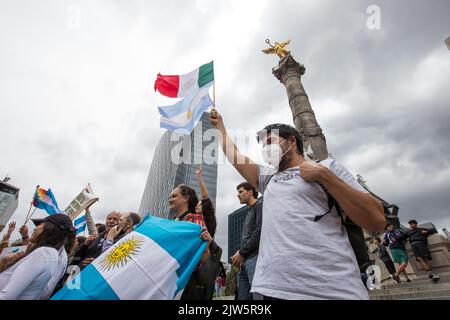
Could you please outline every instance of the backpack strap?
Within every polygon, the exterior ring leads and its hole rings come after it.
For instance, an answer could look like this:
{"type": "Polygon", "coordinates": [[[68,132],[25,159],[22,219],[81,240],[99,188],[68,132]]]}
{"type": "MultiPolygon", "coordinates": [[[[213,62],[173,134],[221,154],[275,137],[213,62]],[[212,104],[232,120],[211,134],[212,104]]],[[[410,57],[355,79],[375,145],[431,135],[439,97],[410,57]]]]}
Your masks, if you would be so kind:
{"type": "MultiPolygon", "coordinates": [[[[316,222],[328,214],[334,208],[336,208],[337,214],[340,216],[342,224],[345,228],[347,232],[348,238],[351,246],[355,254],[356,259],[361,273],[364,273],[368,267],[372,263],[368,254],[363,231],[360,227],[353,223],[348,217],[344,217],[343,211],[338,203],[335,199],[328,191],[324,185],[319,183],[319,185],[326,194],[328,199],[329,210],[325,214],[316,216],[314,220],[316,222]]],[[[316,161],[317,163],[321,161],[316,161]]]]}
{"type": "MultiPolygon", "coordinates": [[[[338,203],[334,198],[328,191],[324,185],[320,183],[318,183],[318,184],[327,196],[328,206],[328,211],[321,215],[319,215],[315,216],[314,221],[315,222],[319,221],[321,219],[330,213],[333,208],[336,207],[336,210],[338,214],[341,218],[342,222],[345,223],[341,211],[341,209],[338,203]]],[[[316,160],[315,163],[320,163],[320,160],[316,160]]]]}
{"type": "Polygon", "coordinates": [[[324,185],[319,183],[319,185],[325,193],[327,195],[328,207],[329,208],[328,211],[321,215],[319,215],[315,216],[314,221],[315,222],[319,221],[321,219],[331,212],[331,211],[335,206],[337,210],[339,215],[341,215],[340,210],[337,209],[338,204],[336,200],[331,195],[327,190],[324,185]]]}

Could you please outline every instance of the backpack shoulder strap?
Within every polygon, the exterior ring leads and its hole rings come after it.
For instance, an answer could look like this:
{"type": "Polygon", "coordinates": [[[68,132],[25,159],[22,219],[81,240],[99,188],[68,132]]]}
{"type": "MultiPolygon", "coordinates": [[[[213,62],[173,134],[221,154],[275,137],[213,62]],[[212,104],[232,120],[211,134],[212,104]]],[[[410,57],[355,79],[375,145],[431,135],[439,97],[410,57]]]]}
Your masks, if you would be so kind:
{"type": "MultiPolygon", "coordinates": [[[[339,216],[341,216],[342,221],[344,224],[344,221],[342,217],[342,215],[339,204],[337,202],[334,198],[328,191],[324,185],[320,183],[318,183],[318,184],[327,196],[328,206],[328,211],[321,215],[319,215],[315,216],[314,221],[315,222],[319,221],[321,219],[331,212],[332,209],[336,207],[336,210],[339,216]]],[[[320,163],[320,160],[316,160],[315,163],[320,163]]]]}
{"type": "Polygon", "coordinates": [[[328,211],[321,215],[319,215],[315,216],[314,221],[315,222],[319,221],[321,219],[331,212],[331,210],[335,207],[336,207],[338,214],[341,215],[340,208],[338,204],[334,198],[327,190],[324,185],[319,183],[319,185],[325,193],[327,195],[328,207],[329,208],[328,211]]]}
{"type": "MultiPolygon", "coordinates": [[[[324,185],[319,183],[319,185],[326,194],[328,199],[329,210],[325,214],[321,215],[315,217],[314,222],[318,221],[330,212],[334,208],[336,208],[337,214],[340,216],[342,224],[345,228],[347,232],[348,238],[351,246],[355,254],[358,265],[360,272],[364,272],[371,263],[370,258],[368,254],[368,249],[365,240],[363,230],[358,226],[353,223],[348,217],[344,217],[343,212],[339,204],[335,199],[328,191],[324,185]]],[[[320,163],[320,161],[316,161],[316,163],[320,163]]]]}

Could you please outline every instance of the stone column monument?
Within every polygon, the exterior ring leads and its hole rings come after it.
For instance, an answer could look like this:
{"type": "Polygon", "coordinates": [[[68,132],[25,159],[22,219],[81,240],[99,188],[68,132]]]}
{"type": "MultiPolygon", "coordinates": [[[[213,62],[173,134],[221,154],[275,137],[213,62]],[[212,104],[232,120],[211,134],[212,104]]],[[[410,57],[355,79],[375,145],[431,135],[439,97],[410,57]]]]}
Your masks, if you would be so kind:
{"type": "Polygon", "coordinates": [[[326,159],[329,155],[326,144],[326,140],[321,128],[318,124],[306,93],[301,81],[301,77],[305,72],[305,67],[297,62],[285,48],[289,44],[290,40],[279,43],[275,41],[275,45],[271,45],[269,39],[266,39],[266,42],[270,47],[262,51],[267,54],[277,54],[280,59],[277,67],[273,68],[272,72],[277,79],[286,87],[290,107],[292,112],[294,125],[300,133],[305,150],[309,150],[308,156],[313,158],[313,160],[321,160],[326,159]]]}

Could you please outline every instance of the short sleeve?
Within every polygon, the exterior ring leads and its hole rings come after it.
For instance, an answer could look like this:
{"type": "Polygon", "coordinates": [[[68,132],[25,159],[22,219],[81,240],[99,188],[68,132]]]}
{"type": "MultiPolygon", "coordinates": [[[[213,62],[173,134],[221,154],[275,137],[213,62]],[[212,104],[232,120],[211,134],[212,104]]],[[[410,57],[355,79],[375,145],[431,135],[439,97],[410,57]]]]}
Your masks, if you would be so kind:
{"type": "Polygon", "coordinates": [[[259,167],[258,186],[258,190],[256,190],[262,194],[264,194],[266,188],[272,176],[276,174],[276,169],[271,167],[260,165],[259,167]]]}
{"type": "Polygon", "coordinates": [[[337,161],[333,159],[327,159],[321,162],[321,164],[325,166],[330,170],[337,176],[353,188],[357,190],[366,193],[370,193],[360,185],[352,174],[341,164],[337,161]]]}

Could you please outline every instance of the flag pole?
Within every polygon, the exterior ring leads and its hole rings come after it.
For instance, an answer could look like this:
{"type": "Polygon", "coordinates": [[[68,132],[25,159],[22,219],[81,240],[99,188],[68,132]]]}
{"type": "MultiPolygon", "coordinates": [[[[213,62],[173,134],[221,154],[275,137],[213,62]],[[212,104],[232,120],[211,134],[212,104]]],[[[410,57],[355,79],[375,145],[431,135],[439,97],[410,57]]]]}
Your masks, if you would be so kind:
{"type": "Polygon", "coordinates": [[[215,99],[215,81],[214,79],[213,86],[213,109],[215,109],[215,104],[216,106],[215,99]]]}
{"type": "Polygon", "coordinates": [[[26,224],[28,219],[29,214],[31,210],[33,202],[31,202],[30,205],[29,210],[28,210],[24,224],[26,224]]]}
{"type": "Polygon", "coordinates": [[[30,219],[31,221],[31,218],[34,214],[37,208],[35,207],[31,214],[26,221],[25,224],[29,222],[30,219]]]}
{"type": "Polygon", "coordinates": [[[28,222],[29,215],[34,201],[36,194],[37,188],[38,190],[39,185],[37,185],[35,191],[33,195],[32,201],[31,201],[29,209],[26,217],[24,225],[25,224],[28,222]]]}

